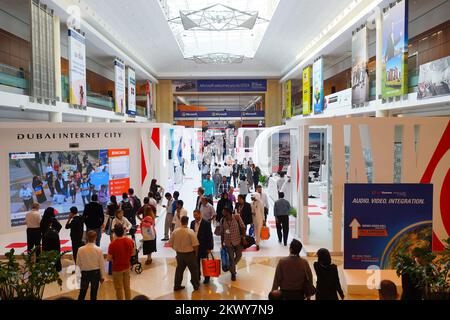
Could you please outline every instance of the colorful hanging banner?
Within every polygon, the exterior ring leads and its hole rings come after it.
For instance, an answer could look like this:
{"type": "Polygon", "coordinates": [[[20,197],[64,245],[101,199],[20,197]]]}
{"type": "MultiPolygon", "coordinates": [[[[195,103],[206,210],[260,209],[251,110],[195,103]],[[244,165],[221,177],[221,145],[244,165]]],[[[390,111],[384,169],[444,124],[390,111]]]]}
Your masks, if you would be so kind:
{"type": "Polygon", "coordinates": [[[369,85],[368,62],[369,58],[368,53],[368,36],[367,27],[364,26],[362,29],[354,33],[352,37],[352,103],[356,106],[364,103],[369,100],[369,85]]]}
{"type": "Polygon", "coordinates": [[[292,116],[292,80],[288,80],[285,84],[285,112],[286,118],[291,118],[292,116]]]}
{"type": "Polygon", "coordinates": [[[124,114],[125,112],[125,102],[126,98],[125,87],[125,64],[118,59],[115,59],[114,64],[115,68],[115,112],[117,113],[124,114]]]}
{"type": "Polygon", "coordinates": [[[313,109],[315,114],[319,114],[323,112],[324,106],[324,97],[323,74],[323,58],[319,58],[313,65],[313,109]]]}
{"type": "Polygon", "coordinates": [[[302,73],[303,85],[303,95],[302,99],[303,115],[309,115],[311,112],[311,66],[307,66],[309,67],[304,68],[302,73]]]}
{"type": "Polygon", "coordinates": [[[86,107],[87,105],[86,73],[86,54],[85,37],[73,29],[69,29],[68,34],[69,78],[69,100],[70,104],[86,107]]]}
{"type": "Polygon", "coordinates": [[[408,94],[407,58],[408,60],[408,0],[402,0],[386,10],[383,15],[382,60],[382,66],[383,70],[382,77],[382,99],[408,94]]]}
{"type": "Polygon", "coordinates": [[[128,94],[128,109],[127,113],[131,115],[136,115],[136,81],[135,72],[132,68],[128,67],[127,68],[127,74],[128,94]]]}

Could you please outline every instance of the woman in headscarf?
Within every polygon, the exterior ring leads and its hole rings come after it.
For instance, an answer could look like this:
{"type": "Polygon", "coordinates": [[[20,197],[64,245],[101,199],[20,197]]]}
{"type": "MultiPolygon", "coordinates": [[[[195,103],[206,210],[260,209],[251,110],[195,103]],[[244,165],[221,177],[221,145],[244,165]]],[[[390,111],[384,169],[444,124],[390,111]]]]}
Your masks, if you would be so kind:
{"type": "MultiPolygon", "coordinates": [[[[62,226],[57,220],[55,216],[56,214],[54,207],[48,207],[44,212],[40,225],[40,227],[42,238],[42,251],[55,251],[60,254],[61,247],[60,243],[59,232],[61,230],[62,226]]],[[[57,271],[62,271],[62,266],[59,258],[55,265],[57,271]]]]}
{"type": "Polygon", "coordinates": [[[322,248],[317,251],[318,262],[314,262],[314,268],[317,276],[316,293],[316,300],[338,300],[338,294],[344,300],[344,294],[342,289],[340,283],[337,267],[335,264],[332,264],[330,252],[326,249],[322,248]]]}
{"type": "Polygon", "coordinates": [[[32,182],[32,187],[34,191],[36,198],[39,204],[41,204],[47,201],[47,199],[44,191],[43,184],[42,180],[38,176],[34,176],[32,182]]]}
{"type": "Polygon", "coordinates": [[[162,197],[160,193],[160,191],[162,188],[161,186],[157,184],[157,180],[156,179],[152,179],[149,192],[153,193],[154,196],[157,202],[159,202],[160,201],[162,197]]]}
{"type": "Polygon", "coordinates": [[[216,213],[216,221],[219,222],[220,222],[223,216],[222,212],[224,208],[227,208],[231,211],[229,212],[233,212],[233,204],[231,200],[229,198],[228,192],[223,192],[221,196],[221,199],[218,201],[216,213]]]}
{"type": "Polygon", "coordinates": [[[259,250],[259,246],[261,241],[261,231],[264,224],[264,206],[260,199],[260,194],[258,193],[254,193],[251,195],[252,203],[251,205],[252,209],[252,213],[254,229],[255,239],[257,250],[259,250]]]}

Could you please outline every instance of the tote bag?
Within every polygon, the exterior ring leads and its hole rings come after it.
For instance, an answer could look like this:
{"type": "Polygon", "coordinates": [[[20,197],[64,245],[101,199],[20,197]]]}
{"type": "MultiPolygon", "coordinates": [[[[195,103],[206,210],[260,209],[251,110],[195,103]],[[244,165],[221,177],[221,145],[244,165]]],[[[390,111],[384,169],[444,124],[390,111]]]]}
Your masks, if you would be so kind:
{"type": "Polygon", "coordinates": [[[214,257],[212,253],[211,254],[212,259],[209,259],[209,254],[207,258],[202,260],[202,264],[203,276],[206,277],[219,277],[221,272],[220,269],[220,262],[222,262],[218,259],[214,259],[214,257]]]}
{"type": "Polygon", "coordinates": [[[153,226],[149,226],[151,227],[142,227],[141,230],[142,236],[144,241],[155,240],[156,238],[156,234],[155,230],[153,226]]]}
{"type": "Polygon", "coordinates": [[[263,226],[261,230],[261,240],[268,240],[270,237],[270,231],[269,227],[265,226],[263,226]]]}

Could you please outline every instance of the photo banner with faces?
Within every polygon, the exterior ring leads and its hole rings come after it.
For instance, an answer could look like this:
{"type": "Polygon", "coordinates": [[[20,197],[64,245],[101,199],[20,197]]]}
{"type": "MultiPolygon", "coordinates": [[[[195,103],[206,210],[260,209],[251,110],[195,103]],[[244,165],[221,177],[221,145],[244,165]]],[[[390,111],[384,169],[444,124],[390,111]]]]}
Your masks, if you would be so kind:
{"type": "Polygon", "coordinates": [[[69,28],[68,33],[69,78],[69,104],[85,107],[87,106],[86,70],[86,53],[85,38],[81,33],[69,28]]]}
{"type": "Polygon", "coordinates": [[[117,113],[124,114],[125,112],[125,102],[126,98],[125,85],[125,66],[123,62],[118,59],[115,59],[114,63],[115,77],[115,112],[117,113]]]}
{"type": "Polygon", "coordinates": [[[352,105],[357,106],[363,104],[369,100],[369,85],[368,62],[369,58],[368,53],[368,34],[367,27],[365,26],[358,31],[353,33],[352,40],[352,75],[351,73],[352,81],[352,105]]]}
{"type": "Polygon", "coordinates": [[[319,114],[323,112],[324,106],[324,94],[323,71],[323,58],[319,58],[314,62],[313,67],[313,106],[314,114],[319,114]]]}
{"type": "Polygon", "coordinates": [[[383,16],[382,54],[382,98],[384,99],[404,95],[408,93],[408,79],[407,70],[408,48],[408,0],[402,0],[390,8],[385,9],[383,16]]]}

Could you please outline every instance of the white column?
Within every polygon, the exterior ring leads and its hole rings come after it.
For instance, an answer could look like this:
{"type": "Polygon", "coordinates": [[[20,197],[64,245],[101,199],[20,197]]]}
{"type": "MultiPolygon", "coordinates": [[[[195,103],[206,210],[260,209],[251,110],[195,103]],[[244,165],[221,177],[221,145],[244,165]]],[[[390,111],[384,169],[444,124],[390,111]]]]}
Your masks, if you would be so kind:
{"type": "Polygon", "coordinates": [[[49,112],[49,122],[56,123],[62,123],[63,121],[62,116],[62,112],[49,112]]]}
{"type": "Polygon", "coordinates": [[[376,99],[379,99],[382,93],[382,35],[383,31],[382,22],[382,18],[381,9],[378,7],[375,8],[376,36],[376,99]]]}
{"type": "Polygon", "coordinates": [[[62,98],[61,75],[61,47],[60,42],[61,44],[60,33],[60,20],[58,16],[54,15],[53,17],[54,33],[53,40],[54,38],[54,47],[55,79],[55,96],[60,99],[58,100],[62,102],[62,98]]]}
{"type": "Polygon", "coordinates": [[[376,110],[376,117],[389,117],[389,111],[387,110],[376,110]]]}
{"type": "Polygon", "coordinates": [[[298,154],[300,179],[299,184],[299,191],[297,195],[298,199],[298,203],[297,222],[297,229],[298,235],[301,239],[304,245],[309,243],[309,226],[308,203],[308,181],[309,161],[306,161],[306,157],[309,157],[309,145],[307,142],[309,138],[308,130],[309,130],[307,126],[301,125],[298,132],[298,154]]]}

